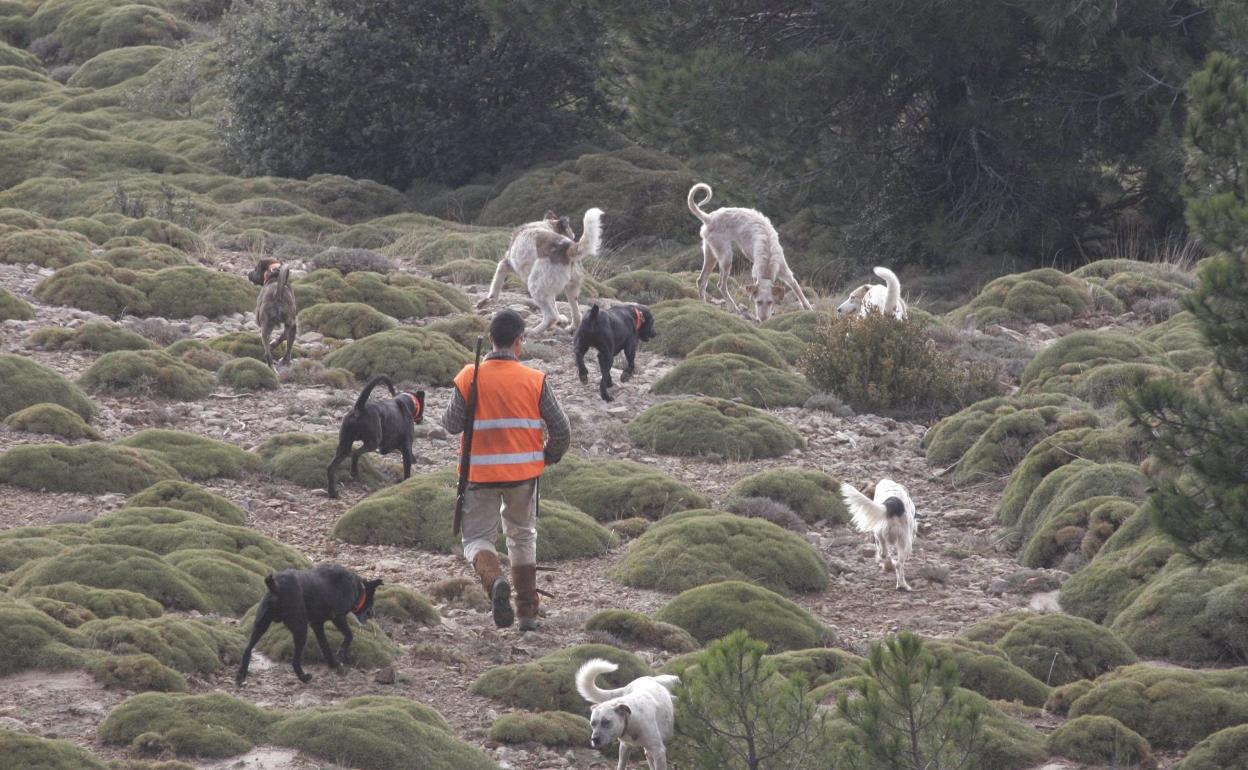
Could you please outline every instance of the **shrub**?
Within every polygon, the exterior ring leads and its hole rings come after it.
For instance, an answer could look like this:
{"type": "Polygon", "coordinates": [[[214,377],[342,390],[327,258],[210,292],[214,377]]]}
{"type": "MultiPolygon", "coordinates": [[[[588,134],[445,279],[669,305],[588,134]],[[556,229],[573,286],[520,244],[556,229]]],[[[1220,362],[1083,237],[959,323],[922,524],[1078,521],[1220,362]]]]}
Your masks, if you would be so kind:
{"type": "Polygon", "coordinates": [[[443,334],[422,329],[401,328],[375,334],[354,342],[329,354],[324,360],[327,366],[345,368],[362,380],[382,373],[396,381],[401,380],[419,382],[441,387],[451,387],[455,375],[472,360],[472,353],[443,334]]]}
{"type": "Polygon", "coordinates": [[[106,262],[92,260],[74,264],[59,270],[36,286],[34,295],[45,302],[53,304],[74,307],[112,317],[118,317],[124,313],[146,315],[149,310],[149,304],[143,292],[131,285],[137,278],[137,274],[132,271],[118,269],[106,262]]]}
{"type": "Polygon", "coordinates": [[[426,625],[438,625],[441,621],[439,612],[426,597],[405,587],[396,585],[383,585],[375,592],[374,609],[377,616],[389,618],[401,622],[408,622],[426,625]]]}
{"type": "Polygon", "coordinates": [[[73,582],[65,582],[36,586],[30,589],[27,595],[33,598],[43,597],[80,606],[89,611],[97,618],[106,618],[119,616],[135,619],[147,619],[162,616],[163,609],[160,603],[137,592],[121,589],[96,588],[73,582]]]}
{"type": "Polygon", "coordinates": [[[95,406],[80,389],[53,370],[23,356],[8,354],[0,354],[0,379],[5,385],[0,391],[0,417],[5,417],[33,405],[43,403],[54,403],[69,409],[88,420],[94,415],[95,406]]]}
{"type": "Polygon", "coordinates": [[[758,407],[801,406],[814,392],[799,377],[764,364],[756,359],[730,353],[714,353],[689,358],[658,380],[653,387],[653,392],[666,395],[688,393],[737,400],[758,407]]]}
{"type": "Polygon", "coordinates": [[[298,317],[298,325],[302,330],[318,332],[326,336],[341,339],[361,339],[370,335],[392,328],[398,324],[395,320],[378,312],[370,306],[362,303],[323,303],[302,310],[298,317]]]}
{"type": "Polygon", "coordinates": [[[223,524],[241,526],[245,524],[245,514],[241,509],[226,499],[200,487],[186,482],[170,480],[159,482],[130,497],[126,502],[126,507],[160,507],[193,512],[202,514],[223,524]]]}
{"type": "Polygon", "coordinates": [[[0,287],[0,321],[11,320],[17,320],[21,321],[28,320],[34,317],[33,308],[23,300],[4,289],[0,287]]]}
{"type": "MultiPolygon", "coordinates": [[[[373,669],[393,664],[401,654],[400,648],[389,638],[375,621],[370,621],[361,628],[355,629],[353,642],[349,650],[347,664],[352,666],[373,669]]],[[[294,644],[292,637],[284,625],[274,624],[257,645],[257,649],[272,659],[286,663],[292,661],[294,644]]],[[[303,664],[324,662],[323,654],[311,634],[302,656],[303,664]]],[[[331,623],[324,626],[331,651],[336,651],[342,643],[342,635],[331,623]]],[[[254,608],[245,614],[239,624],[244,628],[250,630],[254,621],[254,608]]]]}
{"type": "Polygon", "coordinates": [[[557,464],[547,468],[542,478],[544,498],[562,500],[600,521],[609,521],[638,516],[653,519],[659,519],[674,511],[708,507],[709,499],[662,472],[628,460],[590,459],[568,454],[557,464]]]}
{"type": "Polygon", "coordinates": [[[692,636],[679,627],[658,621],[636,612],[616,609],[598,611],[585,622],[586,631],[600,631],[608,633],[624,642],[640,646],[656,648],[667,652],[684,653],[696,650],[699,646],[692,636]]]}
{"type": "Polygon", "coordinates": [[[76,628],[89,621],[95,619],[95,615],[88,610],[77,605],[43,597],[29,597],[27,600],[29,604],[68,628],[76,628]]]}
{"type": "Polygon", "coordinates": [[[333,269],[344,275],[360,271],[387,274],[396,268],[393,260],[371,249],[331,247],[314,256],[310,263],[312,270],[333,269]]]}
{"type": "Polygon", "coordinates": [[[999,418],[1022,410],[1047,409],[1057,409],[1061,412],[1077,410],[1082,404],[1066,394],[1039,394],[1025,395],[1017,394],[989,398],[974,403],[955,413],[944,418],[930,428],[924,435],[921,443],[930,466],[945,467],[959,461],[963,456],[992,426],[999,418]]]}
{"type": "Polygon", "coordinates": [[[1049,738],[1047,745],[1049,752],[1084,763],[1139,767],[1149,770],[1157,766],[1148,742],[1141,736],[1112,717],[1086,715],[1072,720],[1058,727],[1049,738]]]}
{"type": "Polygon", "coordinates": [[[745,518],[760,519],[790,531],[804,533],[808,528],[804,520],[786,504],[782,502],[763,497],[727,498],[723,506],[724,510],[745,518]]]}
{"type": "Polygon", "coordinates": [[[139,273],[133,285],[146,296],[148,314],[171,318],[187,318],[198,315],[214,318],[254,310],[257,290],[243,278],[195,266],[169,267],[154,273],[139,273]]]}
{"type": "Polygon", "coordinates": [[[565,648],[528,663],[499,666],[486,671],[472,684],[471,693],[493,699],[512,707],[535,711],[549,711],[560,710],[583,715],[589,713],[590,705],[576,692],[574,678],[577,668],[591,658],[601,658],[617,664],[620,670],[601,676],[598,681],[600,688],[621,687],[639,676],[648,676],[652,673],[641,659],[629,652],[605,645],[587,644],[565,648]]]}
{"type": "Polygon", "coordinates": [[[1164,351],[1152,344],[1141,342],[1138,338],[1115,332],[1097,331],[1080,331],[1062,337],[1052,345],[1039,352],[1025,368],[1021,377],[1021,384],[1030,391],[1048,390],[1074,376],[1106,363],[1123,362],[1139,362],[1146,363],[1164,361],[1164,351]]]}
{"type": "Polygon", "coordinates": [[[1038,408],[1009,411],[1003,410],[959,460],[954,476],[955,481],[966,484],[1007,477],[1035,445],[1043,442],[1046,437],[1059,430],[1096,424],[1097,419],[1092,412],[1081,410],[1076,411],[1060,406],[1043,406],[1038,408]]]}
{"type": "Polygon", "coordinates": [[[105,744],[128,745],[142,736],[150,735],[160,737],[180,754],[207,757],[226,757],[244,753],[265,738],[266,731],[276,718],[273,714],[244,701],[219,693],[190,694],[144,693],[129,698],[111,711],[98,728],[98,736],[105,744]]]}
{"type": "Polygon", "coordinates": [[[31,406],[9,415],[4,421],[7,426],[16,431],[54,435],[64,439],[77,439],[81,438],[100,439],[100,434],[86,423],[78,414],[58,404],[44,403],[31,406]]]}
{"type": "Polygon", "coordinates": [[[1083,679],[1094,679],[1103,673],[1135,662],[1135,653],[1114,634],[1100,625],[1084,619],[1065,615],[1047,614],[1026,618],[1013,627],[997,644],[1014,664],[1022,668],[1041,681],[1059,686],[1083,679]]]}
{"type": "Polygon", "coordinates": [[[55,350],[66,348],[78,348],[102,352],[110,352],[120,350],[144,350],[154,348],[153,344],[140,335],[112,324],[93,322],[89,322],[75,329],[51,328],[40,329],[30,336],[31,342],[46,349],[55,350]]]}
{"type": "Polygon", "coordinates": [[[1140,508],[1138,502],[1115,496],[1097,496],[1073,503],[1054,515],[1050,515],[1027,542],[1021,560],[1025,566],[1034,568],[1055,567],[1071,554],[1079,554],[1083,559],[1091,560],[1110,536],[1140,508]]]}
{"type": "Polygon", "coordinates": [[[1091,690],[1072,704],[1069,711],[1071,719],[1086,715],[1098,715],[1112,717],[1144,737],[1155,749],[1186,749],[1219,730],[1248,722],[1248,676],[1242,668],[1219,671],[1195,671],[1138,664],[1119,669],[1098,679],[1091,690]]]}
{"type": "Polygon", "coordinates": [[[277,390],[280,386],[277,375],[269,366],[253,358],[237,358],[222,365],[218,372],[218,380],[220,384],[240,390],[256,391],[261,390],[277,390]]]}
{"type": "MultiPolygon", "coordinates": [[[[998,511],[998,518],[1003,524],[1012,525],[1019,521],[1041,483],[1054,471],[1078,459],[1096,463],[1112,462],[1135,459],[1134,443],[1126,433],[1117,428],[1104,430],[1080,427],[1055,432],[1035,444],[1014,470],[1004,491],[998,511]]],[[[1079,415],[1071,415],[1072,420],[1079,419],[1079,415]]]]}
{"type": "Polygon", "coordinates": [[[7,762],[11,762],[15,768],[37,768],[41,770],[108,770],[109,766],[81,748],[68,741],[48,739],[22,732],[0,729],[0,749],[7,762]]]}
{"type": "Polygon", "coordinates": [[[441,282],[396,273],[386,277],[371,272],[356,272],[343,276],[334,270],[320,270],[294,282],[293,286],[299,307],[305,309],[324,302],[368,304],[385,315],[401,319],[419,318],[444,315],[468,310],[468,299],[457,289],[441,282]]]}
{"type": "Polygon", "coordinates": [[[143,74],[162,61],[171,53],[170,48],[154,45],[134,45],[134,46],[103,51],[84,62],[65,84],[71,87],[102,89],[112,86],[143,74]]]}
{"type": "MultiPolygon", "coordinates": [[[[618,537],[585,513],[569,505],[548,500],[542,502],[536,525],[537,533],[537,558],[543,562],[603,555],[619,544],[618,537]]],[[[500,539],[500,549],[504,545],[500,539]]]]}
{"type": "Polygon", "coordinates": [[[915,316],[899,321],[877,313],[864,317],[846,316],[830,319],[799,362],[799,367],[814,387],[837,394],[856,411],[898,415],[941,415],[957,409],[968,403],[996,394],[1000,389],[997,370],[986,364],[968,364],[955,353],[939,351],[927,330],[927,323],[915,316]]]}
{"type": "Polygon", "coordinates": [[[654,352],[675,357],[685,357],[703,342],[727,333],[762,339],[753,325],[739,316],[728,313],[699,300],[679,300],[659,303],[651,307],[656,327],[661,333],[649,345],[654,352]]]}
{"type": "Polygon", "coordinates": [[[446,514],[454,508],[456,474],[452,469],[415,476],[399,484],[376,492],[349,509],[334,526],[331,536],[355,544],[383,544],[418,547],[448,553],[459,542],[451,533],[451,518],[446,514]]]}
{"type": "Polygon", "coordinates": [[[0,234],[0,263],[35,264],[41,267],[57,269],[90,259],[91,241],[76,233],[56,230],[35,229],[18,231],[0,234]]]}
{"type": "Polygon", "coordinates": [[[433,584],[428,589],[429,596],[436,602],[460,609],[469,609],[479,611],[488,611],[491,606],[490,601],[476,579],[463,576],[448,578],[433,584]]]}
{"type": "MultiPolygon", "coordinates": [[[[158,554],[169,554],[168,562],[173,562],[173,552],[189,549],[211,549],[220,554],[222,559],[235,562],[259,574],[274,570],[308,567],[308,561],[296,551],[249,528],[224,525],[198,513],[161,508],[126,508],[103,515],[91,522],[89,530],[98,542],[131,545],[158,554]],[[237,561],[233,556],[245,558],[237,561]]],[[[205,585],[205,591],[221,591],[215,586],[205,585]]]]}
{"type": "Polygon", "coordinates": [[[7,601],[0,603],[0,639],[5,645],[6,654],[0,657],[0,675],[6,675],[33,668],[48,669],[74,668],[80,665],[84,658],[80,650],[75,649],[81,646],[80,638],[64,626],[44,613],[28,605],[7,601]]]}
{"type": "Polygon", "coordinates": [[[140,395],[155,395],[175,400],[192,401],[207,397],[214,388],[213,378],[202,371],[161,351],[149,350],[127,351],[104,353],[82,376],[81,381],[87,388],[101,392],[140,395]]]}
{"type": "Polygon", "coordinates": [[[832,648],[817,648],[815,649],[789,651],[767,656],[768,662],[775,666],[777,673],[788,678],[800,677],[806,689],[813,690],[826,684],[862,674],[865,659],[843,650],[832,648]]]}
{"type": "Polygon", "coordinates": [[[1095,685],[1091,680],[1078,680],[1053,689],[1045,703],[1044,707],[1046,711],[1052,714],[1065,717],[1072,703],[1087,694],[1095,685]]]}
{"type": "Polygon", "coordinates": [[[158,457],[143,451],[97,443],[91,443],[73,447],[56,444],[46,444],[15,446],[0,456],[0,482],[40,491],[79,492],[91,494],[110,492],[134,493],[159,481],[178,478],[176,470],[158,457]]]}
{"type": "Polygon", "coordinates": [[[963,326],[972,321],[977,328],[1000,323],[1014,324],[1037,323],[1054,324],[1066,322],[1088,313],[1092,306],[1090,287],[1082,280],[1050,268],[1044,268],[1023,273],[1003,276],[992,281],[969,303],[948,314],[948,320],[956,326],[963,326]]]}
{"type": "Polygon", "coordinates": [[[189,690],[186,679],[176,671],[166,666],[149,654],[141,654],[110,656],[101,658],[89,664],[88,670],[100,685],[108,689],[117,688],[138,691],[174,692],[185,692],[189,690]]]}
{"type": "Polygon", "coordinates": [[[562,711],[547,711],[534,714],[521,712],[506,714],[497,719],[490,729],[489,736],[491,740],[507,744],[521,744],[533,742],[554,748],[580,747],[591,730],[589,721],[583,716],[562,711]]]}
{"type": "Polygon", "coordinates": [[[1216,732],[1196,745],[1179,763],[1173,766],[1174,770],[1245,770],[1245,759],[1248,755],[1248,725],[1240,725],[1216,732]]]}
{"type": "Polygon", "coordinates": [[[14,577],[13,592],[20,596],[38,587],[70,582],[98,588],[121,589],[141,594],[157,601],[167,608],[207,611],[211,608],[197,585],[188,577],[149,551],[125,545],[107,544],[86,544],[69,548],[59,554],[31,564],[14,577]]]}
{"type": "Polygon", "coordinates": [[[143,239],[137,239],[144,245],[122,246],[107,246],[102,259],[115,267],[133,271],[155,271],[170,267],[183,266],[187,264],[186,258],[177,250],[165,244],[150,243],[143,239]]]}
{"type": "Polygon", "coordinates": [[[459,284],[487,284],[491,283],[497,267],[496,263],[485,259],[465,258],[450,261],[434,267],[431,272],[434,278],[459,284]]]}
{"type": "Polygon", "coordinates": [[[634,445],[655,453],[682,456],[714,454],[738,461],[780,456],[804,444],[801,436],[775,418],[751,407],[719,399],[703,397],[666,402],[650,407],[628,425],[629,435],[634,445]]]}
{"type": "Polygon", "coordinates": [[[475,344],[477,336],[485,336],[487,340],[483,341],[483,350],[488,341],[488,333],[489,321],[484,317],[473,314],[464,314],[447,319],[433,322],[426,327],[430,332],[438,332],[446,335],[469,351],[475,350],[475,344]]]}
{"type": "Polygon", "coordinates": [[[729,353],[753,359],[773,368],[783,370],[787,369],[786,359],[770,344],[759,337],[737,333],[728,333],[709,338],[698,345],[688,354],[688,358],[723,353],[729,353]]]}
{"type": "Polygon", "coordinates": [[[1050,692],[1050,687],[1042,680],[1010,661],[1003,652],[987,644],[955,639],[931,639],[924,642],[927,649],[939,661],[950,661],[957,667],[960,677],[960,686],[996,701],[1017,702],[1036,707],[1044,704],[1050,692]]]}
{"type": "Polygon", "coordinates": [[[231,358],[229,354],[215,349],[200,340],[184,339],[171,344],[164,349],[167,354],[196,368],[211,372],[217,372],[223,364],[231,358]]]}
{"type": "Polygon", "coordinates": [[[604,283],[613,290],[618,298],[623,301],[651,305],[666,300],[692,299],[697,297],[696,289],[689,282],[665,272],[650,270],[634,270],[613,276],[604,283]]]}
{"type": "Polygon", "coordinates": [[[797,605],[769,590],[738,581],[725,581],[690,589],[676,596],[655,615],[655,619],[682,627],[701,643],[719,638],[737,629],[744,629],[752,636],[767,643],[771,650],[779,651],[803,649],[819,646],[825,641],[828,632],[813,616],[797,605]]]}
{"type": "Polygon", "coordinates": [[[1152,527],[1147,511],[1140,510],[1123,524],[1106,542],[1092,562],[1066,580],[1061,589],[1061,604],[1066,611],[1094,621],[1108,624],[1138,596],[1148,582],[1161,571],[1177,552],[1175,545],[1152,527]]]}
{"type": "MultiPolygon", "coordinates": [[[[302,433],[283,433],[270,437],[255,450],[261,457],[264,470],[270,474],[307,488],[317,489],[325,487],[327,481],[326,470],[336,451],[337,442],[335,438],[302,433]]],[[[366,454],[359,458],[359,483],[367,489],[372,490],[382,487],[385,482],[372,457],[366,454]]],[[[348,459],[337,468],[337,478],[339,482],[350,480],[350,463],[348,459]]]]}
{"type": "Polygon", "coordinates": [[[818,330],[819,326],[831,318],[830,314],[820,311],[797,310],[772,316],[762,324],[762,330],[792,334],[805,344],[813,343],[819,336],[818,330]]]}
{"type": "Polygon", "coordinates": [[[822,471],[800,468],[780,468],[757,473],[738,482],[728,491],[728,497],[763,497],[785,503],[806,522],[813,523],[822,521],[834,524],[847,523],[849,516],[840,497],[840,482],[822,471]]]}
{"type": "Polygon", "coordinates": [[[827,570],[821,557],[804,539],[769,522],[723,513],[708,512],[703,515],[681,514],[651,528],[633,543],[611,573],[612,577],[630,586],[677,592],[723,580],[747,581],[782,593],[818,592],[827,586],[827,570]]]}
{"type": "Polygon", "coordinates": [[[1057,469],[1040,481],[1014,525],[1026,542],[1049,521],[1058,516],[1072,504],[1098,496],[1114,496],[1132,499],[1142,499],[1146,482],[1136,466],[1123,463],[1100,464],[1081,459],[1057,469]]]}
{"type": "Polygon", "coordinates": [[[259,463],[255,456],[232,444],[181,431],[149,429],[118,441],[116,445],[142,449],[155,455],[173,467],[186,479],[199,480],[225,476],[235,477],[245,470],[255,469],[259,463]]]}

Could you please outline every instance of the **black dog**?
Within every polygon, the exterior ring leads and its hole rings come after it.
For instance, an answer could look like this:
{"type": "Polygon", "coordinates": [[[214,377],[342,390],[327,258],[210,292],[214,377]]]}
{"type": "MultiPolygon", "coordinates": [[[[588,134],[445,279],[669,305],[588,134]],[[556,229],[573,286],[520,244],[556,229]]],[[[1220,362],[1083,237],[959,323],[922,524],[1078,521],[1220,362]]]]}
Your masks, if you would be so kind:
{"type": "Polygon", "coordinates": [[[310,624],[327,665],[342,674],[342,663],[346,662],[353,636],[347,621],[348,613],[354,614],[361,623],[372,617],[375,591],[384,582],[380,579],[366,581],[351,571],[339,565],[323,565],[311,570],[287,570],[266,576],[267,592],[258,605],[251,635],[242,655],[235,683],[241,685],[246,678],[253,648],[274,621],[281,621],[290,629],[294,642],[292,667],[300,681],[306,683],[313,677],[302,670],[301,658],[310,624]],[[323,626],[328,620],[343,634],[343,641],[336,653],[331,650],[323,626]]]}
{"type": "Polygon", "coordinates": [[[330,498],[337,498],[335,473],[337,467],[347,456],[351,456],[351,478],[358,478],[358,458],[365,452],[377,451],[383,455],[398,449],[402,453],[404,466],[404,480],[410,477],[412,460],[413,425],[423,421],[425,391],[396,393],[395,387],[385,375],[372,378],[365,386],[352,409],[342,420],[337,450],[327,469],[327,489],[330,498]],[[394,398],[390,401],[369,402],[372,390],[378,383],[386,385],[394,398]],[[352,449],[356,440],[363,443],[358,449],[352,449]]]}
{"type": "Polygon", "coordinates": [[[621,350],[625,353],[627,364],[620,378],[624,383],[631,378],[635,370],[635,355],[639,341],[648,341],[657,336],[651,311],[643,305],[633,304],[614,307],[602,312],[595,303],[586,313],[575,333],[573,341],[578,374],[582,383],[588,382],[588,371],[583,358],[591,346],[597,350],[601,377],[599,390],[604,401],[612,401],[607,389],[613,386],[610,375],[610,370],[615,357],[621,350]]]}

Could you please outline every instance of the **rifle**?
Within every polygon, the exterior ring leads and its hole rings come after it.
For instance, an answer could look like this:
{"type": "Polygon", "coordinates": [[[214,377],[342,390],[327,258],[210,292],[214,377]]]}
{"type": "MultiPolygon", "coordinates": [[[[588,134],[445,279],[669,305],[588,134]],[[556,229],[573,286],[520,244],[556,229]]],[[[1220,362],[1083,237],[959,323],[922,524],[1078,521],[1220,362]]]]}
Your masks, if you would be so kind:
{"type": "Polygon", "coordinates": [[[474,431],[474,424],[478,398],[478,380],[482,349],[483,337],[478,335],[475,348],[475,359],[473,376],[466,402],[466,421],[464,431],[452,528],[453,535],[460,536],[471,462],[471,453],[474,431]]]}

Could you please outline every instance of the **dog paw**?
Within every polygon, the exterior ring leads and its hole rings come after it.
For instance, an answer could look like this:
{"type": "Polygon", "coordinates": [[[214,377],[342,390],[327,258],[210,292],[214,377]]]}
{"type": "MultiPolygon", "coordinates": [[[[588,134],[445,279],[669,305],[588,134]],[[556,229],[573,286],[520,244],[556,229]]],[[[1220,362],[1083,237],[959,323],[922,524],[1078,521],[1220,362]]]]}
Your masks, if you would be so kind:
{"type": "Polygon", "coordinates": [[[588,375],[588,371],[583,372],[578,372],[578,378],[582,384],[587,384],[589,379],[588,375]]]}
{"type": "Polygon", "coordinates": [[[489,297],[481,300],[476,304],[476,309],[482,309],[486,307],[489,303],[489,297]]]}
{"type": "Polygon", "coordinates": [[[620,378],[622,382],[627,382],[631,380],[633,376],[633,371],[626,370],[620,374],[620,378]]]}
{"type": "Polygon", "coordinates": [[[236,687],[242,687],[246,677],[245,675],[241,676],[237,676],[235,679],[235,683],[236,687]]]}
{"type": "Polygon", "coordinates": [[[305,673],[297,675],[300,681],[305,684],[309,683],[313,678],[312,674],[305,673]]]}

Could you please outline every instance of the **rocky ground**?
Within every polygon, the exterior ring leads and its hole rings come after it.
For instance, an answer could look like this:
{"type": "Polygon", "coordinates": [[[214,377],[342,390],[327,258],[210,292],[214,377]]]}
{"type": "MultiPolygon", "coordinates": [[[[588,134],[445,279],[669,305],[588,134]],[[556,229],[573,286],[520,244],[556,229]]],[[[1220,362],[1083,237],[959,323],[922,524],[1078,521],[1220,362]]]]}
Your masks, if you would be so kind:
{"type": "MultiPolygon", "coordinates": [[[[1001,484],[960,488],[932,474],[918,447],[926,426],[867,415],[844,418],[794,407],[773,412],[805,437],[808,446],[776,460],[736,463],[651,456],[631,447],[625,429],[628,420],[660,399],[648,387],[676,362],[641,350],[637,377],[617,389],[614,403],[599,401],[594,363],[588,386],[576,380],[567,330],[561,330],[529,346],[572,420],[575,450],[591,456],[627,458],[659,468],[717,500],[740,478],[771,467],[810,467],[867,489],[883,476],[906,484],[919,507],[921,527],[910,575],[914,593],[895,593],[892,576],[879,574],[865,538],[845,528],[819,528],[806,535],[825,557],[834,576],[827,590],[795,599],[830,627],[843,647],[862,652],[870,641],[902,629],[935,636],[954,635],[989,616],[1018,607],[1052,603],[1053,575],[1021,569],[1002,543],[992,517],[1001,484]]],[[[543,577],[554,599],[545,601],[544,630],[530,635],[494,629],[488,614],[443,606],[440,626],[417,631],[393,629],[404,649],[393,684],[379,683],[376,671],[354,669],[339,677],[313,665],[314,681],[301,686],[286,666],[275,666],[258,655],[245,687],[235,689],[230,673],[191,679],[194,692],[220,690],[266,706],[297,707],[328,703],[363,694],[403,695],[437,707],[464,739],[489,747],[501,766],[520,769],[614,767],[614,760],[585,748],[562,752],[491,745],[486,732],[499,713],[497,704],[468,692],[478,674],[500,664],[527,661],[588,639],[582,623],[596,610],[619,607],[651,613],[671,598],[662,593],[624,588],[605,575],[629,543],[606,557],[564,562],[543,577]]],[[[348,545],[328,537],[332,524],[367,492],[347,483],[339,499],[259,474],[204,484],[246,510],[249,526],[295,547],[317,562],[338,561],[364,574],[421,590],[444,578],[471,574],[463,559],[402,548],[348,545]]],[[[109,440],[153,426],[190,431],[251,449],[275,432],[292,431],[332,434],[356,392],[289,385],[259,397],[222,387],[200,402],[180,403],[92,394],[101,411],[94,423],[109,440]]],[[[94,739],[95,726],[125,694],[104,690],[82,672],[30,672],[0,678],[0,725],[73,739],[108,759],[125,754],[94,739]]],[[[36,306],[35,320],[0,324],[0,351],[26,354],[73,379],[97,357],[88,351],[32,351],[24,340],[38,327],[79,325],[93,314],[40,304],[31,296],[35,285],[49,270],[0,264],[0,284],[36,306]]],[[[0,528],[90,517],[121,507],[125,496],[39,493],[1,485],[0,528]]],[[[452,464],[457,443],[438,426],[450,390],[433,388],[415,446],[419,471],[452,464]]],[[[197,767],[288,770],[328,766],[283,749],[261,748],[241,757],[197,767]]],[[[213,321],[198,319],[172,323],[188,336],[203,338],[254,327],[248,315],[213,321]]],[[[46,439],[0,427],[0,449],[46,439]]],[[[219,268],[243,273],[247,255],[221,255],[219,268]]],[[[507,303],[529,314],[528,298],[507,292],[495,308],[507,303]]],[[[402,468],[392,455],[381,464],[395,475],[402,468]]],[[[312,351],[321,343],[317,334],[299,339],[312,351]]],[[[484,286],[463,287],[474,300],[484,295],[484,286]]],[[[656,666],[665,660],[643,650],[640,655],[656,666]]]]}

